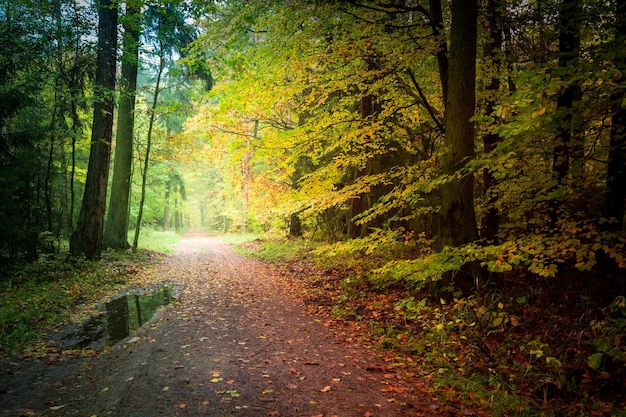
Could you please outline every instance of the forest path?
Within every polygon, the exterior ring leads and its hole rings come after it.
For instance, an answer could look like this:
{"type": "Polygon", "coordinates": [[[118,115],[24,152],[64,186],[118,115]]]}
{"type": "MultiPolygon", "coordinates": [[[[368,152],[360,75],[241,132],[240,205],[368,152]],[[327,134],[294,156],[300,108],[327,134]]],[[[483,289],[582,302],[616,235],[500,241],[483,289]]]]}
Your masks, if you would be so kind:
{"type": "Polygon", "coordinates": [[[69,357],[56,361],[41,359],[15,360],[2,368],[0,386],[0,416],[169,416],[305,416],[309,417],[420,416],[450,415],[446,408],[429,398],[425,387],[403,384],[402,375],[386,363],[376,358],[372,350],[356,344],[350,334],[350,327],[327,322],[322,317],[310,316],[295,298],[288,278],[274,268],[232,253],[229,246],[197,231],[186,236],[175,252],[152,272],[168,282],[180,283],[181,288],[178,299],[132,335],[105,352],[91,357],[69,357]]]}

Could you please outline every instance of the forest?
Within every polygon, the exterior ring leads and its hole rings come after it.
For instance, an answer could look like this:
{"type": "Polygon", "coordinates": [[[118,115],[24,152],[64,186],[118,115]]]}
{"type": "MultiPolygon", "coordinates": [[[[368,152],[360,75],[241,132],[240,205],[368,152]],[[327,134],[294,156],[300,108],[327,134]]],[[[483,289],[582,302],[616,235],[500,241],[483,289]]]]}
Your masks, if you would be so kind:
{"type": "Polygon", "coordinates": [[[462,388],[470,400],[493,398],[496,392],[517,392],[525,401],[500,398],[500,415],[520,415],[534,407],[547,415],[626,415],[626,231],[626,3],[618,0],[226,0],[46,0],[0,0],[0,268],[4,282],[19,282],[7,271],[44,259],[98,259],[105,253],[137,250],[147,230],[181,231],[199,227],[211,233],[252,233],[263,238],[247,247],[253,257],[272,250],[290,251],[335,273],[325,282],[334,313],[368,323],[383,347],[409,353],[435,369],[430,376],[444,386],[454,386],[449,367],[473,381],[462,388]],[[429,358],[430,349],[447,360],[429,358]]]}

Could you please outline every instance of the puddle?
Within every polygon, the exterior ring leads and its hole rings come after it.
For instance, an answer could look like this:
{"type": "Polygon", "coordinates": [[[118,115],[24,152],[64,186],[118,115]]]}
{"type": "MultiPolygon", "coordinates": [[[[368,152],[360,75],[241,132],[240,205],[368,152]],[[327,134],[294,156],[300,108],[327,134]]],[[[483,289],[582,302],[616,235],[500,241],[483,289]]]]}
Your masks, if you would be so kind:
{"type": "Polygon", "coordinates": [[[151,319],[159,307],[169,304],[173,298],[171,286],[166,286],[150,293],[126,294],[107,302],[103,307],[104,313],[92,317],[85,323],[80,326],[73,325],[63,330],[58,336],[53,338],[65,348],[75,347],[82,348],[90,347],[99,349],[123,339],[139,328],[151,319]]]}

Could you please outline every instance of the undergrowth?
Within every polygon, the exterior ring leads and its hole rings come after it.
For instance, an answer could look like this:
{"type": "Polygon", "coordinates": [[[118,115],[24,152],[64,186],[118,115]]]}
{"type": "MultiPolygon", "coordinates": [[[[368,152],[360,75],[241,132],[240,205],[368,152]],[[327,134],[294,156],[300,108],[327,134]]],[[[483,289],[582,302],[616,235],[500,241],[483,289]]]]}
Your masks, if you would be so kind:
{"type": "Polygon", "coordinates": [[[84,306],[95,304],[131,280],[133,275],[159,258],[157,254],[148,251],[128,252],[119,253],[107,250],[99,261],[90,261],[80,258],[71,258],[67,254],[53,255],[43,255],[35,262],[5,271],[0,278],[0,350],[9,353],[24,347],[72,318],[84,306]]]}
{"type": "Polygon", "coordinates": [[[314,299],[336,316],[364,324],[371,342],[406,367],[408,375],[429,380],[437,393],[451,404],[483,416],[626,416],[626,299],[612,295],[600,282],[607,282],[573,270],[549,279],[515,270],[500,274],[498,286],[487,291],[467,296],[449,291],[453,295],[444,299],[395,279],[384,285],[367,273],[385,261],[375,256],[336,258],[324,256],[324,249],[304,240],[284,240],[250,243],[242,246],[241,251],[260,259],[282,264],[305,262],[318,272],[289,267],[305,280],[314,299]]]}

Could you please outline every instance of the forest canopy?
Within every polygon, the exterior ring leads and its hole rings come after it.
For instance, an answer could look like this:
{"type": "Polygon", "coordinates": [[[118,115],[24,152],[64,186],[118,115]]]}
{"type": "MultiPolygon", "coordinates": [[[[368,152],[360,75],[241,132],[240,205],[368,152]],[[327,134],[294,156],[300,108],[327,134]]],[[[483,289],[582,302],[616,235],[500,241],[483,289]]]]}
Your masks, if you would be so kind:
{"type": "MultiPolygon", "coordinates": [[[[4,258],[36,258],[41,251],[60,251],[76,231],[91,145],[104,142],[120,161],[119,180],[107,194],[116,208],[107,212],[118,221],[103,246],[126,248],[126,230],[144,224],[163,228],[197,226],[226,231],[272,231],[328,241],[330,253],[395,254],[373,272],[381,280],[408,280],[418,287],[446,276],[464,288],[483,284],[492,275],[519,268],[549,278],[565,268],[591,270],[600,261],[624,269],[624,208],[626,181],[624,131],[624,10],[620,2],[554,1],[405,2],[245,1],[116,1],[105,7],[78,1],[57,0],[36,5],[26,1],[4,1],[1,8],[2,65],[1,158],[2,228],[0,248],[4,258]],[[103,10],[111,10],[118,22],[117,86],[100,87],[94,74],[102,66],[96,21],[103,10]],[[110,96],[117,104],[114,140],[98,141],[92,105],[110,96]],[[136,78],[128,93],[128,75],[136,78]]],[[[110,166],[100,175],[101,189],[108,183],[110,166]]]]}

